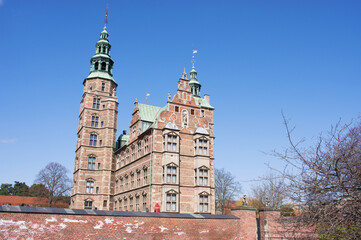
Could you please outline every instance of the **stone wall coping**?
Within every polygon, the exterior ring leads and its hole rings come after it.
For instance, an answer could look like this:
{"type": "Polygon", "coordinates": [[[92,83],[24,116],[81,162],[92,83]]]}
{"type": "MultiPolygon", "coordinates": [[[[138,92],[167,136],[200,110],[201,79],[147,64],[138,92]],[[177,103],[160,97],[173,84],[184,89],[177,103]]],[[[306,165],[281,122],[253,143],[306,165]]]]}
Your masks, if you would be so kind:
{"type": "Polygon", "coordinates": [[[280,212],[280,210],[279,209],[267,208],[260,208],[259,211],[262,212],[280,212]]]}
{"type": "Polygon", "coordinates": [[[10,206],[0,205],[0,212],[19,213],[45,214],[71,215],[85,215],[108,216],[135,217],[143,217],[166,218],[176,218],[199,219],[240,219],[233,215],[222,215],[200,214],[190,214],[168,213],[141,212],[112,211],[95,210],[79,209],[53,208],[43,207],[38,207],[16,206],[10,206]]]}
{"type": "Polygon", "coordinates": [[[231,211],[243,210],[244,211],[256,211],[257,209],[252,207],[242,206],[237,206],[239,207],[231,208],[231,211]]]}

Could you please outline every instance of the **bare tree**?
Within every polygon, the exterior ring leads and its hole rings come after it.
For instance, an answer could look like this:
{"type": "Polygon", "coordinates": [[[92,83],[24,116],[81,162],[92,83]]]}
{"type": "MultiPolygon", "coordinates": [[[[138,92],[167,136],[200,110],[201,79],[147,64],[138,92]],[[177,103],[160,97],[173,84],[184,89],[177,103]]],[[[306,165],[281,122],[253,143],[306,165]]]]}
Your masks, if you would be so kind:
{"type": "Polygon", "coordinates": [[[252,186],[251,190],[252,192],[252,196],[257,199],[263,203],[263,206],[271,207],[272,208],[279,209],[282,204],[287,197],[288,192],[288,188],[284,178],[283,176],[277,176],[273,173],[269,173],[269,174],[261,178],[260,184],[252,186]]]}
{"type": "Polygon", "coordinates": [[[68,170],[64,166],[60,164],[55,162],[51,162],[43,169],[39,172],[35,181],[37,183],[44,185],[48,191],[45,193],[50,207],[56,202],[69,192],[71,188],[71,181],[67,175],[68,170]]]}
{"type": "Polygon", "coordinates": [[[231,173],[227,171],[222,168],[223,169],[215,169],[215,190],[216,206],[216,210],[220,212],[225,213],[225,209],[230,207],[230,205],[231,201],[236,199],[236,198],[239,194],[241,190],[241,185],[231,173]]]}
{"type": "Polygon", "coordinates": [[[283,116],[289,142],[290,146],[284,153],[274,152],[275,155],[285,161],[286,167],[282,172],[283,176],[290,181],[290,198],[300,206],[298,217],[291,218],[298,227],[313,226],[318,232],[319,239],[361,239],[361,140],[361,123],[353,124],[353,123],[342,125],[339,123],[334,127],[324,136],[320,136],[314,146],[306,147],[302,147],[303,140],[295,142],[291,136],[294,129],[289,127],[289,123],[283,116]]]}

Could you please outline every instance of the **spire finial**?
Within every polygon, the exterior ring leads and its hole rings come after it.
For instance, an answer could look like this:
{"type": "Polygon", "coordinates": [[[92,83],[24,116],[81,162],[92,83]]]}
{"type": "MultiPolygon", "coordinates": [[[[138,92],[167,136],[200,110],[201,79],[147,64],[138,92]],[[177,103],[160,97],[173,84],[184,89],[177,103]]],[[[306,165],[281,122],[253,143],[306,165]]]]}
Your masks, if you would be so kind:
{"type": "Polygon", "coordinates": [[[104,24],[104,29],[106,29],[106,25],[108,22],[107,15],[108,17],[108,5],[106,5],[106,12],[104,22],[105,26],[104,24]]]}
{"type": "Polygon", "coordinates": [[[195,59],[195,58],[194,54],[197,53],[197,49],[196,51],[193,46],[193,50],[192,61],[192,66],[194,69],[195,59]]]}
{"type": "Polygon", "coordinates": [[[185,69],[184,67],[184,72],[182,73],[182,77],[183,79],[187,79],[187,74],[185,69]]]}

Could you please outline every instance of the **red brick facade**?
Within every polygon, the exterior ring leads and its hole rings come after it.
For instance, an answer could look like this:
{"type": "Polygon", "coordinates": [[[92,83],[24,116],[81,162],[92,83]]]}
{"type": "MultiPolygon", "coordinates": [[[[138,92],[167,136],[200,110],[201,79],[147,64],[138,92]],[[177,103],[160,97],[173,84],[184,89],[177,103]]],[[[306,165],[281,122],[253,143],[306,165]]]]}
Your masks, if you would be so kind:
{"type": "Polygon", "coordinates": [[[84,209],[139,211],[154,211],[154,206],[158,203],[161,212],[186,213],[204,213],[215,214],[214,175],[214,159],[213,108],[210,104],[210,99],[209,95],[200,96],[200,86],[194,66],[191,71],[191,80],[184,71],[178,82],[177,93],[172,97],[169,93],[168,100],[163,108],[135,102],[129,133],[123,132],[116,142],[116,132],[118,112],[118,99],[116,95],[117,85],[108,69],[113,63],[109,56],[110,45],[107,39],[108,35],[105,28],[97,45],[96,53],[92,59],[91,74],[83,81],[84,89],[80,109],[71,203],[71,208],[84,209]]]}

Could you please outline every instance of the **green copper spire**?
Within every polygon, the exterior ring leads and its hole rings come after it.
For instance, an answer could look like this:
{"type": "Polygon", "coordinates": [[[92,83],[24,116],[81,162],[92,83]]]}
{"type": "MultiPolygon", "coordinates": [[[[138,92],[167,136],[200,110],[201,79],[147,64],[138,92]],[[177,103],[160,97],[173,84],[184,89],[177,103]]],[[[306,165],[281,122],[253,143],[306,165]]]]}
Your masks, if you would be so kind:
{"type": "Polygon", "coordinates": [[[190,72],[190,80],[189,85],[190,85],[193,96],[200,97],[200,92],[201,84],[198,82],[197,77],[197,71],[195,69],[194,65],[195,61],[194,58],[194,54],[197,53],[197,50],[193,50],[192,63],[192,70],[190,72]]]}
{"type": "Polygon", "coordinates": [[[91,64],[90,73],[87,79],[92,78],[101,78],[108,79],[114,81],[114,80],[112,76],[112,71],[114,62],[111,58],[110,56],[110,52],[111,46],[108,39],[109,34],[108,34],[106,25],[107,23],[107,18],[108,12],[106,9],[106,16],[104,21],[105,23],[103,30],[100,34],[100,38],[96,44],[96,48],[95,55],[91,58],[90,62],[91,64]]]}

